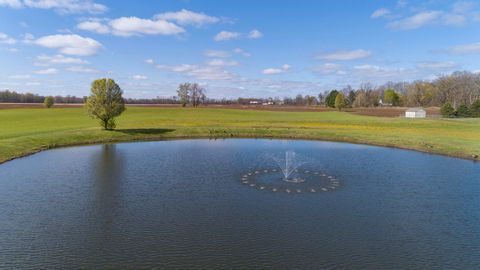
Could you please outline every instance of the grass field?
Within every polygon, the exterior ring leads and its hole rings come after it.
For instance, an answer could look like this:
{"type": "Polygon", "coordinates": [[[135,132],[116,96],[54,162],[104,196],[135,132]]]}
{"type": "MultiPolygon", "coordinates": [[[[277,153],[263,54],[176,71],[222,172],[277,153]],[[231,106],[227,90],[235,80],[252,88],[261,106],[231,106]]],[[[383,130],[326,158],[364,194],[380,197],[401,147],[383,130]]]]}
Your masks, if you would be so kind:
{"type": "Polygon", "coordinates": [[[39,109],[33,108],[11,109],[0,110],[0,163],[46,149],[71,145],[138,140],[148,140],[195,137],[210,138],[251,137],[311,139],[340,141],[397,147],[472,159],[474,155],[480,155],[480,119],[416,119],[390,118],[363,116],[340,112],[290,112],[205,108],[178,108],[130,107],[118,120],[117,131],[107,131],[101,130],[96,120],[90,119],[82,108],[70,108],[39,109]]]}

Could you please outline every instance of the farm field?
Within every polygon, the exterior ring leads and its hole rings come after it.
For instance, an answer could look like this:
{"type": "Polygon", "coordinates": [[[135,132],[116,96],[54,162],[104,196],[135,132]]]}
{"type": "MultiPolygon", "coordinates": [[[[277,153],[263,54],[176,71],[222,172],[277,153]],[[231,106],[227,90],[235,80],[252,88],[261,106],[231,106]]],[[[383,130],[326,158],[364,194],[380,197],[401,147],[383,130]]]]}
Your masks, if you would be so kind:
{"type": "Polygon", "coordinates": [[[83,108],[76,106],[64,108],[43,109],[39,108],[0,109],[0,163],[8,160],[51,148],[74,145],[142,140],[154,140],[184,138],[279,138],[340,141],[410,149],[470,159],[475,159],[480,153],[480,119],[414,119],[362,116],[347,112],[325,111],[274,111],[218,108],[143,107],[130,106],[118,120],[117,131],[105,131],[100,128],[96,120],[90,119],[83,108]]]}

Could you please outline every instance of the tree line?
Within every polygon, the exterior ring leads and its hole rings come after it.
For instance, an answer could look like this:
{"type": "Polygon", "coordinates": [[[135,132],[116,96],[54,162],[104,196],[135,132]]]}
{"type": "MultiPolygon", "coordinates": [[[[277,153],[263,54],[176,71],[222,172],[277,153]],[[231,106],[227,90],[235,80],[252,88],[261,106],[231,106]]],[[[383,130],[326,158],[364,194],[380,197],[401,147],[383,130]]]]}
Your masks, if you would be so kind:
{"type": "Polygon", "coordinates": [[[454,74],[441,76],[433,81],[419,80],[410,83],[404,82],[389,82],[376,88],[370,83],[363,83],[357,90],[349,86],[341,90],[334,90],[325,92],[319,95],[319,102],[324,104],[330,107],[334,107],[334,101],[338,93],[342,93],[345,97],[346,106],[357,107],[372,107],[384,105],[391,106],[422,107],[440,107],[448,102],[455,110],[462,106],[471,107],[473,103],[480,99],[480,74],[468,72],[455,72],[454,74]]]}
{"type": "MultiPolygon", "coordinates": [[[[46,97],[41,95],[30,93],[18,93],[14,91],[7,90],[3,91],[0,91],[0,102],[3,103],[43,103],[46,97]]],[[[58,95],[53,97],[55,103],[84,103],[87,97],[79,97],[67,95],[68,96],[62,96],[58,95]]]]}
{"type": "MultiPolygon", "coordinates": [[[[480,73],[473,73],[464,71],[441,76],[432,81],[422,80],[411,82],[391,82],[378,86],[365,82],[355,89],[350,86],[321,92],[317,95],[305,95],[299,94],[294,97],[244,98],[228,99],[224,98],[220,99],[207,98],[205,89],[196,83],[183,83],[178,86],[176,96],[163,98],[159,97],[151,99],[137,99],[129,98],[124,101],[128,104],[180,104],[184,106],[191,105],[195,107],[201,104],[238,104],[243,105],[256,104],[306,106],[322,105],[335,108],[338,93],[342,94],[338,100],[339,106],[343,108],[348,107],[404,106],[409,107],[441,107],[445,105],[445,111],[448,111],[448,105],[454,109],[452,115],[462,116],[467,115],[474,115],[476,101],[480,99],[480,73]]],[[[41,103],[45,101],[45,96],[29,93],[21,93],[7,90],[0,92],[0,102],[17,103],[41,103]]],[[[87,97],[64,96],[54,96],[54,103],[84,103],[87,97]]]]}

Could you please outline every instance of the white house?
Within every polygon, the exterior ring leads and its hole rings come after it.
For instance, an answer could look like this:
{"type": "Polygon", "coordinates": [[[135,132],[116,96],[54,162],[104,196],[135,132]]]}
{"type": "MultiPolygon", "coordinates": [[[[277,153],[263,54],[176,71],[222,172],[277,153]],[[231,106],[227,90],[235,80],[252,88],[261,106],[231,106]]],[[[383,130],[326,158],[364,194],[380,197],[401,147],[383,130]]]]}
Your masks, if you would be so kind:
{"type": "Polygon", "coordinates": [[[409,108],[405,113],[405,117],[410,118],[426,118],[426,111],[424,109],[420,108],[409,108]]]}

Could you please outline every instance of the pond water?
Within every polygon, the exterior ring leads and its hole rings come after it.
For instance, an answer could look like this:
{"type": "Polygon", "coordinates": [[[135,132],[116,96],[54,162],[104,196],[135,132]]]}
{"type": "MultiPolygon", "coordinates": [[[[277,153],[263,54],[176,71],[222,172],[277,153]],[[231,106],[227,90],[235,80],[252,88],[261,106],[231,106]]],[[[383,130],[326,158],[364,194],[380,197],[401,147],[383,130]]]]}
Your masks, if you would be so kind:
{"type": "Polygon", "coordinates": [[[76,147],[47,151],[0,165],[0,268],[205,268],[303,268],[326,269],[343,268],[439,268],[480,269],[480,164],[469,161],[402,150],[341,143],[306,141],[231,139],[225,140],[190,140],[130,143],[76,147]],[[295,181],[284,181],[273,157],[284,157],[286,151],[293,151],[305,162],[293,173],[295,181]]]}

